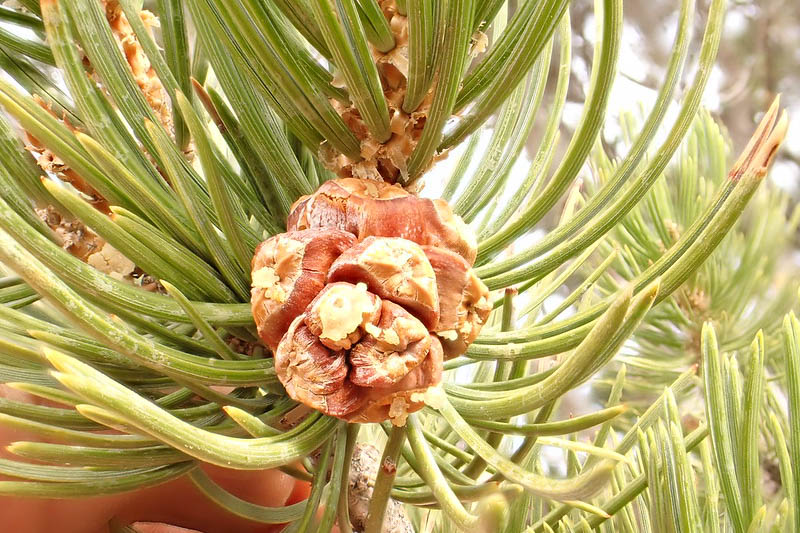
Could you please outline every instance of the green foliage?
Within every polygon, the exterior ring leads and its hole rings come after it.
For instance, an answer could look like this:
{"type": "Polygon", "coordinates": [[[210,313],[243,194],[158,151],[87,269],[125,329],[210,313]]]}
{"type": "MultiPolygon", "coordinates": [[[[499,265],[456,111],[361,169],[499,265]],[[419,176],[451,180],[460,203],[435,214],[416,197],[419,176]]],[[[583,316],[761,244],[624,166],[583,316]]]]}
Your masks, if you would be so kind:
{"type": "MultiPolygon", "coordinates": [[[[798,272],[787,257],[800,220],[800,208],[790,209],[787,195],[768,182],[758,191],[741,217],[716,250],[671,297],[649,313],[643,325],[633,335],[636,345],[617,356],[606,378],[595,381],[600,397],[604,396],[613,382],[614,369],[624,363],[628,368],[628,384],[624,401],[647,403],[682,372],[701,362],[701,332],[704,322],[712,320],[723,350],[734,352],[746,350],[758,330],[766,331],[767,365],[777,374],[782,366],[782,347],[776,336],[782,316],[797,305],[798,272]]],[[[641,203],[637,205],[599,248],[602,257],[618,253],[598,282],[601,296],[616,293],[623,280],[633,279],[672,246],[700,215],[704,202],[724,182],[731,159],[729,143],[708,112],[702,111],[697,117],[681,151],[681,157],[665,171],[641,203]]],[[[604,184],[618,166],[598,147],[593,158],[594,180],[588,185],[589,194],[604,184]]],[[[628,114],[623,122],[624,138],[630,140],[637,128],[636,120],[628,114]]]]}
{"type": "Polygon", "coordinates": [[[792,314],[777,324],[796,302],[796,282],[781,276],[781,257],[800,218],[780,193],[759,186],[786,130],[775,102],[740,158],[732,164],[724,137],[700,104],[718,49],[726,2],[712,1],[701,35],[693,35],[696,4],[683,0],[663,86],[641,124],[625,114],[612,158],[599,144],[622,45],[622,1],[597,1],[595,55],[581,118],[571,134],[561,127],[572,63],[568,2],[397,1],[400,12],[408,15],[408,74],[402,101],[390,103],[374,60],[400,41],[375,0],[156,1],[163,28],[158,39],[148,32],[134,0],[118,1],[151,68],[144,80],[131,69],[99,0],[48,0],[0,10],[0,63],[7,77],[0,81],[0,205],[0,383],[55,402],[59,407],[34,406],[0,397],[0,424],[32,432],[50,442],[16,442],[9,448],[19,459],[0,461],[0,495],[65,498],[125,492],[185,475],[216,504],[259,523],[291,522],[290,531],[328,531],[337,518],[346,531],[348,470],[356,440],[380,443],[398,469],[378,473],[366,531],[378,532],[389,497],[406,504],[419,531],[744,531],[797,529],[800,481],[800,327],[792,314]],[[249,304],[249,262],[257,242],[283,229],[290,204],[332,176],[330,154],[359,162],[363,144],[339,113],[351,103],[374,141],[390,139],[394,113],[422,112],[426,118],[417,143],[400,169],[399,182],[438,188],[479,237],[478,274],[493,291],[495,313],[466,355],[447,362],[444,385],[426,394],[427,408],[410,416],[407,427],[350,425],[314,412],[289,429],[280,421],[298,405],[287,397],[255,332],[249,304]],[[276,468],[313,483],[309,500],[278,509],[253,505],[230,494],[197,468],[198,460],[240,469],[276,468]],[[133,278],[98,269],[68,251],[70,244],[39,217],[47,207],[87,227],[140,269],[133,278]],[[573,417],[562,409],[587,381],[605,405],[573,417]],[[465,142],[467,146],[447,180],[426,172],[437,154],[465,142]],[[525,177],[511,171],[533,135],[537,141],[525,177]],[[775,464],[782,482],[768,494],[759,488],[775,464]],[[150,82],[169,103],[167,121],[154,104],[150,82]],[[563,198],[565,208],[552,228],[544,221],[563,198]],[[31,153],[51,161],[43,180],[31,153]],[[588,164],[594,176],[583,192],[579,177],[588,164]],[[564,153],[554,165],[560,135],[569,135],[564,153]],[[9,23],[31,30],[23,38],[6,31],[9,23]],[[474,49],[484,36],[491,42],[485,54],[474,49]],[[108,213],[91,202],[99,196],[110,204],[108,213]],[[545,127],[537,137],[533,125],[544,116],[545,127]],[[476,149],[483,136],[490,138],[484,154],[476,149]],[[531,244],[537,228],[548,233],[531,244]]]}

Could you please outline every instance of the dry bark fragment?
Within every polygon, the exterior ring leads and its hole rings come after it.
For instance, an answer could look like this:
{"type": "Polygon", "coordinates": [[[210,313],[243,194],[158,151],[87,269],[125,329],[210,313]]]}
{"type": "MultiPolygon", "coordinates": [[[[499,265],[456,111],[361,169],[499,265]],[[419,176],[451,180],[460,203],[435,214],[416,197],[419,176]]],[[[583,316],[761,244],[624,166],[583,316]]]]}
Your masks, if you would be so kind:
{"type": "Polygon", "coordinates": [[[83,223],[78,220],[63,217],[53,206],[48,206],[36,209],[38,215],[59,237],[63,248],[72,255],[85,262],[93,254],[102,249],[105,243],[100,237],[86,227],[83,223]]]}
{"type": "Polygon", "coordinates": [[[122,280],[132,275],[137,266],[132,261],[106,242],[101,249],[90,255],[86,261],[88,264],[118,280],[122,280]]]}
{"type": "MultiPolygon", "coordinates": [[[[363,531],[367,521],[369,505],[373,492],[381,455],[377,448],[368,444],[357,444],[354,450],[350,468],[348,498],[348,505],[350,520],[355,531],[363,531]]],[[[390,498],[385,512],[384,521],[381,533],[414,533],[413,527],[402,504],[390,498]]]]}
{"type": "MultiPolygon", "coordinates": [[[[35,137],[28,132],[25,132],[28,143],[25,148],[32,154],[38,165],[44,172],[56,175],[61,180],[71,184],[75,189],[86,195],[90,204],[100,211],[106,214],[110,213],[109,205],[106,199],[92,187],[79,175],[51,150],[45,146],[35,137]]],[[[57,116],[50,105],[36,95],[32,96],[36,103],[64,125],[70,131],[74,133],[80,130],[70,123],[65,114],[61,117],[57,116]]]]}
{"type": "Polygon", "coordinates": [[[118,280],[132,282],[151,290],[160,290],[160,285],[154,283],[152,287],[146,287],[147,277],[133,262],[87,227],[78,219],[63,217],[52,205],[36,209],[37,214],[51,229],[59,238],[62,248],[75,257],[118,280]]]}
{"type": "MultiPolygon", "coordinates": [[[[72,254],[103,272],[117,278],[131,281],[148,290],[161,290],[160,285],[152,280],[131,261],[77,220],[68,220],[57,214],[51,205],[37,210],[41,216],[57,234],[64,238],[64,248],[72,254]]],[[[117,0],[101,0],[112,33],[129,65],[132,74],[149,105],[167,131],[174,135],[171,112],[168,103],[167,93],[139,42],[117,0]]],[[[63,181],[67,182],[87,197],[90,204],[106,215],[110,214],[108,201],[53,152],[26,131],[29,144],[26,148],[34,155],[38,164],[45,172],[54,174],[63,181]]],[[[150,11],[140,10],[139,15],[145,27],[152,34],[152,29],[158,26],[158,20],[150,11]]],[[[72,132],[78,131],[65,117],[57,117],[43,100],[34,94],[34,99],[72,132]]],[[[85,62],[91,73],[91,66],[84,57],[85,62]]]]}

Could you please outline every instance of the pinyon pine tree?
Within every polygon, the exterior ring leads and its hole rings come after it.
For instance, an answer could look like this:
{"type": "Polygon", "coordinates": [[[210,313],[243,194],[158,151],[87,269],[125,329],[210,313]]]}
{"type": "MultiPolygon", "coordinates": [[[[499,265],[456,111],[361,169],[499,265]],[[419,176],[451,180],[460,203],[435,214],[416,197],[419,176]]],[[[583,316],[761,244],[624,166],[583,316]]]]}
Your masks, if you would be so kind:
{"type": "Polygon", "coordinates": [[[678,2],[673,47],[652,107],[619,117],[619,139],[603,131],[622,43],[622,1],[596,0],[594,56],[581,116],[573,128],[561,125],[572,71],[568,0],[157,0],[20,0],[0,6],[0,262],[0,383],[50,401],[46,407],[0,398],[0,424],[41,437],[8,446],[15,459],[0,459],[0,494],[37,498],[77,498],[136,490],[185,476],[215,504],[253,522],[288,525],[286,531],[592,531],[799,531],[800,523],[800,342],[796,274],[782,264],[800,217],[764,178],[788,125],[776,98],[745,147],[731,147],[720,127],[700,105],[718,51],[726,1],[678,2]],[[279,509],[254,505],[223,489],[198,466],[203,462],[243,470],[279,469],[311,484],[308,499],[279,509]]]}

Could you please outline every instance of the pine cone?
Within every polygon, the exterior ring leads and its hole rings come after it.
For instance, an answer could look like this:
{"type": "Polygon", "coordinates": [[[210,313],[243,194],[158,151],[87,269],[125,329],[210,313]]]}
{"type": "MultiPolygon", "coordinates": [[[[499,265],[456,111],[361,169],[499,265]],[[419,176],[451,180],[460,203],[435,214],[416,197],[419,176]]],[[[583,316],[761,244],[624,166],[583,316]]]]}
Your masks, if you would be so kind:
{"type": "Polygon", "coordinates": [[[419,198],[392,184],[349,178],[327,181],[318,191],[297,201],[290,212],[287,232],[272,237],[258,246],[253,259],[251,302],[260,337],[273,350],[277,375],[292,398],[329,415],[355,422],[378,422],[390,419],[394,424],[403,425],[407,414],[423,407],[420,393],[441,382],[443,360],[463,354],[479,332],[491,310],[487,288],[471,270],[476,254],[475,237],[444,201],[419,198]]]}

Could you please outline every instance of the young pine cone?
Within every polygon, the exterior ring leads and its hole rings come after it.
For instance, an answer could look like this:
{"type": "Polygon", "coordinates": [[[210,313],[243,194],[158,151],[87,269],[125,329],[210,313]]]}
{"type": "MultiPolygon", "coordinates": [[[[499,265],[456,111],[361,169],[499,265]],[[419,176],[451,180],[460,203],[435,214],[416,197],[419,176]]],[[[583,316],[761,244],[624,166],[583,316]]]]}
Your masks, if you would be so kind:
{"type": "Polygon", "coordinates": [[[292,207],[285,233],[271,237],[257,247],[252,264],[251,306],[261,338],[274,353],[276,372],[290,397],[324,413],[353,422],[379,422],[389,419],[402,426],[408,413],[422,408],[421,393],[441,382],[443,360],[461,355],[476,337],[491,311],[487,289],[471,268],[476,256],[475,237],[444,201],[419,198],[392,184],[349,178],[327,181],[312,195],[299,199],[292,207]]]}

